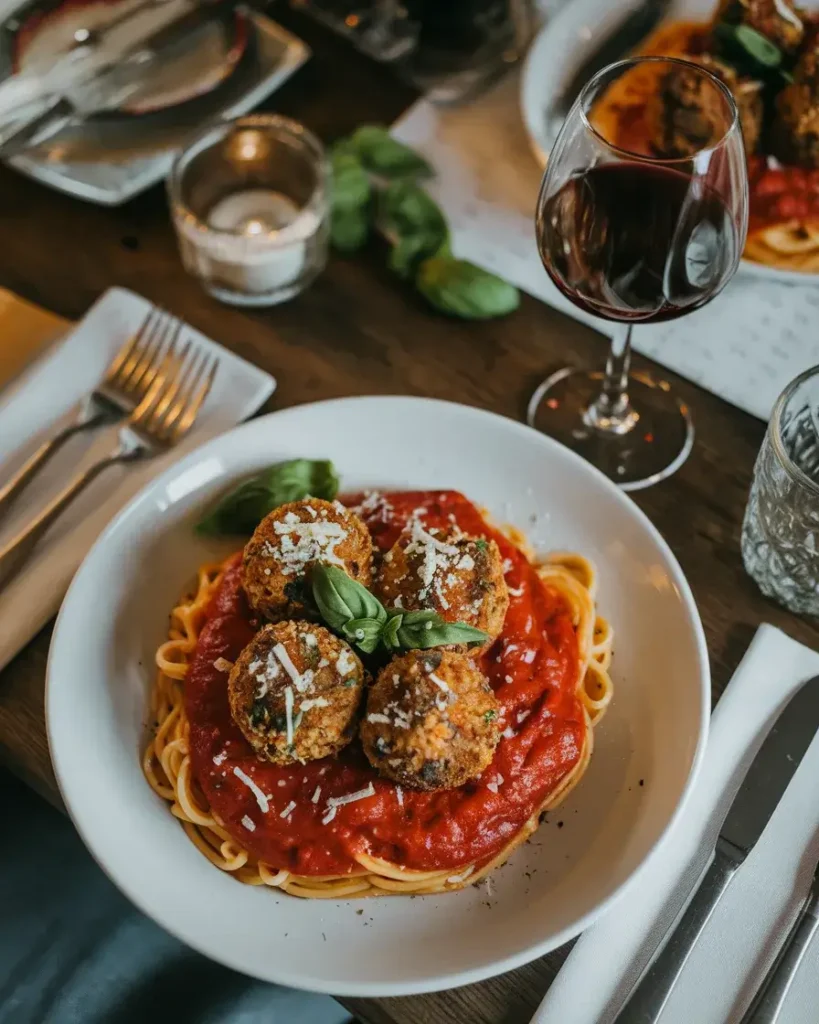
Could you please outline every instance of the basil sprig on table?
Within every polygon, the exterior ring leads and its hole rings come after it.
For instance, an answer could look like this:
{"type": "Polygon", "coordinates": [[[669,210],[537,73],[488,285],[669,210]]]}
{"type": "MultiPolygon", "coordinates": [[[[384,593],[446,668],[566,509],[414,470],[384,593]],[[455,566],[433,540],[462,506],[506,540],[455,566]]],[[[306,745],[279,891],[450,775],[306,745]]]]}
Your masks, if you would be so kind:
{"type": "Polygon", "coordinates": [[[222,497],[196,527],[197,532],[211,536],[241,534],[251,534],[262,519],[280,505],[310,497],[333,500],[338,492],[339,480],[332,462],[324,460],[296,459],[280,463],[245,481],[222,497]]]}
{"type": "Polygon", "coordinates": [[[440,312],[467,319],[486,319],[507,314],[518,307],[519,291],[512,285],[466,261],[457,259],[452,255],[448,225],[440,207],[417,183],[432,173],[429,164],[410,148],[394,139],[384,127],[365,124],[351,136],[336,143],[331,152],[334,183],[332,200],[331,239],[334,246],[345,254],[353,252],[365,245],[374,227],[390,244],[389,267],[404,279],[413,282],[426,300],[440,312]]]}
{"type": "Polygon", "coordinates": [[[432,610],[418,611],[389,610],[361,584],[355,581],[339,568],[318,563],[312,568],[311,579],[314,600],[324,621],[365,653],[372,653],[380,645],[390,651],[424,649],[453,644],[481,644],[488,639],[488,634],[464,623],[448,623],[432,610]]]}

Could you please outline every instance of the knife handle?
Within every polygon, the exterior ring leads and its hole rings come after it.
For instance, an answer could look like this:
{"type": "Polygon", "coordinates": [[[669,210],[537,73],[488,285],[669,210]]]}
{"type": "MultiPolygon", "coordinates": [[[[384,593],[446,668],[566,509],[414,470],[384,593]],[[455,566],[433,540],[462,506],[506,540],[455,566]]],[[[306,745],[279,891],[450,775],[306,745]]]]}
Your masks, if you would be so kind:
{"type": "Polygon", "coordinates": [[[718,837],[712,862],[682,916],[672,928],[664,945],[635,988],[617,1018],[618,1024],[652,1024],[659,1018],[692,951],[703,931],[716,905],[745,857],[744,852],[722,837],[718,837]]]}
{"type": "Polygon", "coordinates": [[[819,928],[819,896],[813,888],[783,946],[782,950],[767,974],[757,995],[742,1020],[742,1024],[773,1024],[778,1018],[795,975],[811,942],[819,928]]]}

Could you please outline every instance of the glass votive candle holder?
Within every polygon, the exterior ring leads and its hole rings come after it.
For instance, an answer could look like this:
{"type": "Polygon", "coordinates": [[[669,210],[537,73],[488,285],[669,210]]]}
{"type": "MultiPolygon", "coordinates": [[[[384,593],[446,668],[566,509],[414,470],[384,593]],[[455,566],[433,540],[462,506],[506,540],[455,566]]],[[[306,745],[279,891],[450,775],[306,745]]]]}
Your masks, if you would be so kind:
{"type": "Polygon", "coordinates": [[[176,158],[168,180],[171,211],[184,267],[217,299],[235,305],[266,307],[288,300],[308,286],[326,265],[329,233],[329,170],[322,145],[314,135],[298,123],[283,116],[260,114],[209,125],[198,134],[176,158]]]}

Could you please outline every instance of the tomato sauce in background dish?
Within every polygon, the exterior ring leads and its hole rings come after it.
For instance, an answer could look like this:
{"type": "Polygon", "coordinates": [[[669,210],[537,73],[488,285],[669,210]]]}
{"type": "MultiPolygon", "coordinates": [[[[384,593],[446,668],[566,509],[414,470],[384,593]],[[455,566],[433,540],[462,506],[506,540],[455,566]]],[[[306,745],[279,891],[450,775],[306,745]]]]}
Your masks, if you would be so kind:
{"type": "Polygon", "coordinates": [[[266,864],[302,875],[325,875],[361,872],[354,856],[356,850],[416,870],[448,869],[488,861],[509,843],[580,759],[587,724],[577,692],[578,648],[570,614],[559,596],[544,584],[521,552],[486,522],[474,505],[456,491],[387,493],[362,514],[380,550],[390,548],[415,510],[422,509],[426,529],[455,522],[465,533],[494,538],[507,562],[510,603],[502,634],[479,661],[501,705],[500,728],[515,733],[501,738],[491,765],[480,777],[457,789],[430,793],[408,790],[380,777],[366,760],[356,739],[336,757],[282,767],[258,759],[229,714],[226,673],[213,665],[221,657],[233,662],[259,627],[241,591],[241,557],[232,562],[212,602],[185,682],[185,706],[190,725],[190,750],[194,776],[215,813],[235,840],[266,864]],[[329,800],[367,789],[372,783],[376,794],[338,807],[334,818],[323,825],[329,800]],[[252,789],[235,770],[252,779],[252,789]],[[256,828],[250,830],[242,820],[249,819],[256,828]]]}

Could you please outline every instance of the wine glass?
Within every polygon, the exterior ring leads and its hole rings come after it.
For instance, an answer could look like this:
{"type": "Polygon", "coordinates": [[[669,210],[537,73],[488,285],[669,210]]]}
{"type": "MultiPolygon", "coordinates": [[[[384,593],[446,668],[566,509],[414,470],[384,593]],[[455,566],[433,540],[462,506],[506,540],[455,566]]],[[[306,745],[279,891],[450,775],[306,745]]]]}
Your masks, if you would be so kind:
{"type": "Polygon", "coordinates": [[[566,366],[545,379],[529,401],[528,422],[584,456],[626,490],[641,489],[667,477],[683,463],[693,445],[693,426],[687,405],[672,393],[669,383],[629,371],[632,325],[667,320],[687,314],[714,298],[735,273],[744,246],[748,215],[748,177],[738,112],[730,91],[703,67],[678,59],[646,57],[621,61],[600,71],[587,83],[568,115],[551,152],[538,198],[536,224],[538,244],[543,265],[560,291],[579,308],[616,324],[605,370],[602,374],[566,366]]]}

